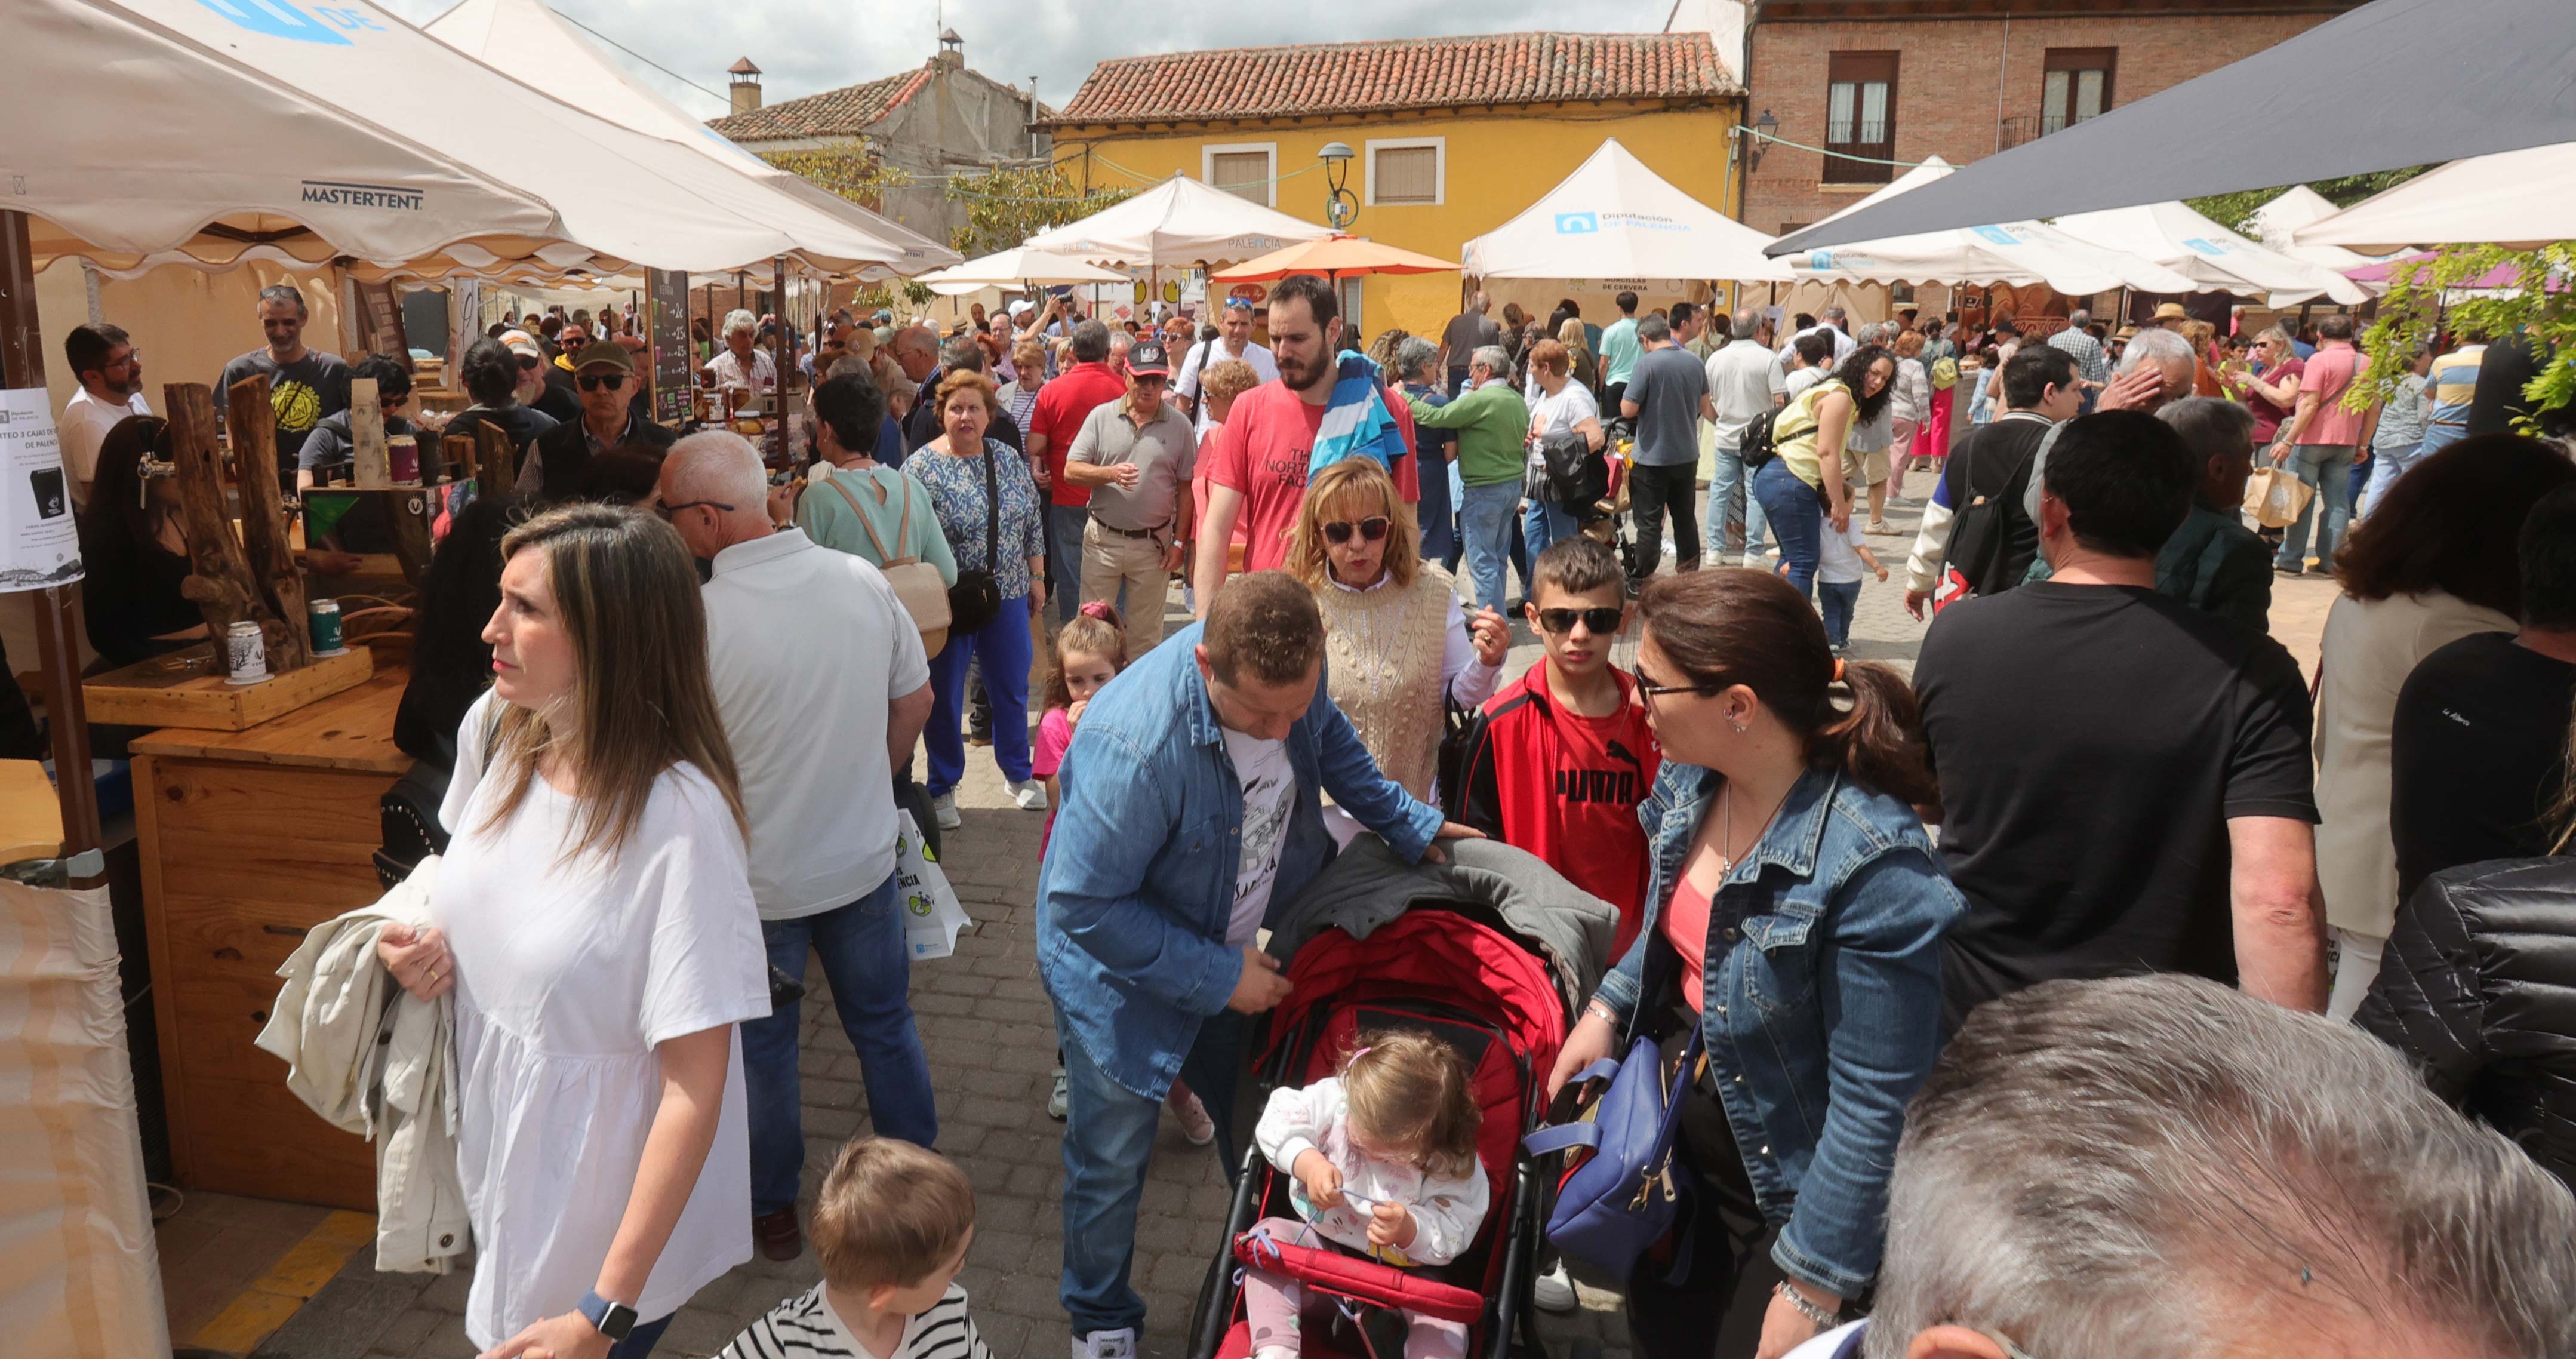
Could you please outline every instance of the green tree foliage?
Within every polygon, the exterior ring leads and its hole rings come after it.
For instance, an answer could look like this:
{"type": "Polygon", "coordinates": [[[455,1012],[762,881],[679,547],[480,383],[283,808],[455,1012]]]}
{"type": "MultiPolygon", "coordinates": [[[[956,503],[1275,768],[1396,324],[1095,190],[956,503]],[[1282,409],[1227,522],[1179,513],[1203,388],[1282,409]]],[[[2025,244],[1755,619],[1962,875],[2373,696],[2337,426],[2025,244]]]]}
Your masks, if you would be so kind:
{"type": "Polygon", "coordinates": [[[833,194],[874,211],[879,210],[884,192],[909,185],[912,176],[901,169],[883,164],[864,142],[852,142],[818,149],[763,152],[760,158],[773,166],[804,179],[833,194]]]}
{"type": "Polygon", "coordinates": [[[2532,413],[2566,406],[2576,395],[2576,349],[2576,296],[2569,293],[2571,270],[2576,270],[2576,242],[2560,242],[2536,251],[2515,251],[2491,245],[2442,249],[2429,259],[2405,262],[2394,268],[2388,293],[2379,301],[2378,318],[2362,339],[2371,363],[2365,381],[2355,381],[2345,405],[2358,409],[2392,394],[2413,353],[2442,331],[2500,337],[2523,332],[2556,357],[2524,390],[2532,413]],[[2509,269],[2516,285],[2470,295],[2455,290],[2500,268],[2509,269]]]}
{"type": "Polygon", "coordinates": [[[1032,234],[1091,215],[1132,196],[1134,188],[1097,189],[1087,194],[1062,165],[1051,164],[1024,168],[997,168],[980,175],[951,177],[945,190],[949,198],[967,205],[967,222],[953,233],[952,246],[970,258],[1016,247],[1032,234]]]}
{"type": "MultiPolygon", "coordinates": [[[[2249,235],[2253,213],[2292,186],[2283,186],[2185,199],[2187,206],[2222,225],[2249,235]]],[[[2361,174],[2311,182],[2306,186],[2340,207],[2350,207],[2368,197],[2431,169],[2430,165],[2361,174]]]]}

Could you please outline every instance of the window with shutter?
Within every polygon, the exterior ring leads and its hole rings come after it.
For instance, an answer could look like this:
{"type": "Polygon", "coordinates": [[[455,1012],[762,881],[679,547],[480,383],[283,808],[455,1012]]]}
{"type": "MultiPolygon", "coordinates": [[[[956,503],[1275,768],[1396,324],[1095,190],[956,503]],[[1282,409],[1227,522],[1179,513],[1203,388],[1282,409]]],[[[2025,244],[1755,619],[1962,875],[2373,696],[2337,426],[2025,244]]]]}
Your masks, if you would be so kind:
{"type": "Polygon", "coordinates": [[[2107,48],[2049,49],[2045,55],[2041,132],[2043,136],[2096,116],[2110,108],[2117,49],[2107,48]]]}
{"type": "Polygon", "coordinates": [[[1898,54],[1891,52],[1834,52],[1829,55],[1827,118],[1824,141],[1827,152],[1820,179],[1827,183],[1883,183],[1893,179],[1893,166],[1882,162],[1893,160],[1896,109],[1898,54]]]}
{"type": "Polygon", "coordinates": [[[1439,150],[1431,145],[1376,148],[1371,171],[1372,200],[1379,205],[1435,204],[1441,201],[1441,186],[1439,182],[1439,150]]]}
{"type": "Polygon", "coordinates": [[[1211,183],[1217,188],[1257,203],[1268,204],[1270,200],[1270,156],[1265,152],[1218,152],[1211,157],[1211,183]]]}

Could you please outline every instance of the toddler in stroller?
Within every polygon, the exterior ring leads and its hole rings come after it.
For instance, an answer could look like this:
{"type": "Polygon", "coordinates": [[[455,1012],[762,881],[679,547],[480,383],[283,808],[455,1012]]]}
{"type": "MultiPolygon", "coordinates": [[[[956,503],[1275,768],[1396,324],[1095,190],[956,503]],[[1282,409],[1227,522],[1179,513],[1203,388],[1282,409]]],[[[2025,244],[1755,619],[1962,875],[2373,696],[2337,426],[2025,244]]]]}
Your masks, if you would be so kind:
{"type": "MultiPolygon", "coordinates": [[[[1441,1039],[1419,1031],[1366,1036],[1335,1077],[1274,1091],[1254,1133],[1262,1154],[1291,1179],[1290,1200],[1303,1222],[1272,1216],[1256,1225],[1251,1257],[1258,1262],[1265,1240],[1309,1244],[1318,1236],[1381,1264],[1406,1269],[1447,1265],[1473,1245],[1489,1205],[1490,1189],[1478,1152],[1481,1115],[1472,1091],[1472,1075],[1457,1052],[1441,1039]]],[[[1246,1268],[1243,1288],[1253,1359],[1292,1359],[1300,1353],[1298,1327],[1303,1291],[1294,1281],[1254,1263],[1246,1268]]],[[[1406,1359],[1463,1359],[1469,1336],[1464,1323],[1406,1310],[1406,1359]]]]}

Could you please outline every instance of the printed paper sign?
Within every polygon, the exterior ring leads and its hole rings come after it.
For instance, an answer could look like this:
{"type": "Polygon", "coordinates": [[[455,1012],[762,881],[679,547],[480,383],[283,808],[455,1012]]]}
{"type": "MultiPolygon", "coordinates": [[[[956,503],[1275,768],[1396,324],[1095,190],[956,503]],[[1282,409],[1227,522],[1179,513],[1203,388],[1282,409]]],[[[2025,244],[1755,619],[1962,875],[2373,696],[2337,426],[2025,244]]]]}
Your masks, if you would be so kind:
{"type": "Polygon", "coordinates": [[[79,581],[84,575],[68,483],[45,388],[0,390],[0,591],[20,591],[79,581]]]}

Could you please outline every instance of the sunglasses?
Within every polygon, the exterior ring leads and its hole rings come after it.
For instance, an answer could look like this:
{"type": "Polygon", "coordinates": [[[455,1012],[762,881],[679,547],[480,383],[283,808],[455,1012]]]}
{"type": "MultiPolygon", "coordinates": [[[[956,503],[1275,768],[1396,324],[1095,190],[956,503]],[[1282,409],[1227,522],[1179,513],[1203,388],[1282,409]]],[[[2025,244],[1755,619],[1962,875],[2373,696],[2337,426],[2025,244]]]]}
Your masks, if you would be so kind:
{"type": "Polygon", "coordinates": [[[517,358],[518,367],[523,371],[534,370],[540,367],[544,361],[539,357],[522,355],[517,358]]]}
{"type": "Polygon", "coordinates": [[[1130,376],[1139,387],[1163,387],[1168,381],[1167,375],[1159,374],[1135,373],[1130,376]]]}
{"type": "Polygon", "coordinates": [[[1620,628],[1624,610],[1612,607],[1595,607],[1580,609],[1560,608],[1540,610],[1538,614],[1539,625],[1546,632],[1559,635],[1570,633],[1578,620],[1595,636],[1613,636],[1620,628]]]}
{"type": "Polygon", "coordinates": [[[577,376],[578,386],[585,391],[595,391],[604,388],[610,391],[620,390],[627,381],[627,374],[610,372],[605,374],[585,374],[577,376]]]}
{"type": "Polygon", "coordinates": [[[1347,521],[1335,521],[1322,524],[1321,529],[1328,542],[1337,545],[1348,543],[1355,530],[1364,541],[1375,542],[1383,540],[1389,531],[1390,521],[1386,516],[1371,516],[1355,524],[1347,521]]]}

